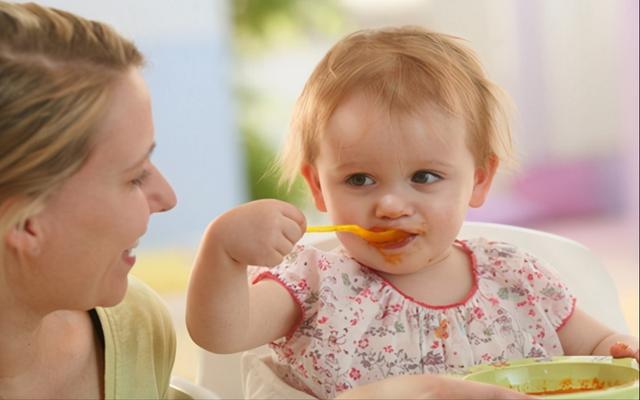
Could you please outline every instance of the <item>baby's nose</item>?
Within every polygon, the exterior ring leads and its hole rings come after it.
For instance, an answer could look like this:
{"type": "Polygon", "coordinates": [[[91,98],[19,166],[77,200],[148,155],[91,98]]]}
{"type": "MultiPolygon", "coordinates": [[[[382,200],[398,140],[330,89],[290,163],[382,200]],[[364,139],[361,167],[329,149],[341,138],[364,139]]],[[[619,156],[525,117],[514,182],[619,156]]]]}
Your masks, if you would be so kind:
{"type": "Polygon", "coordinates": [[[409,202],[397,194],[390,193],[382,196],[379,200],[376,207],[376,217],[383,219],[394,219],[413,214],[413,209],[409,202]]]}

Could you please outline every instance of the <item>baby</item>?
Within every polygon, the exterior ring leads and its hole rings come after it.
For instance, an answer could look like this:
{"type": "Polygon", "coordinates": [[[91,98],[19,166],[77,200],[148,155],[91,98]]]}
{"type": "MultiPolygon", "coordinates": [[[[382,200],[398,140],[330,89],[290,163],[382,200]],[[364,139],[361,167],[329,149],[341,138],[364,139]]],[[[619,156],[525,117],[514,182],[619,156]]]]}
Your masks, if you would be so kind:
{"type": "Polygon", "coordinates": [[[456,38],[414,26],[354,32],[337,43],[322,59],[304,87],[293,116],[291,133],[281,159],[285,178],[290,182],[301,171],[319,211],[327,212],[334,224],[356,224],[371,230],[399,229],[409,235],[385,244],[370,243],[351,233],[337,233],[341,247],[330,253],[297,243],[307,228],[305,217],[296,207],[273,199],[246,203],[219,216],[205,231],[189,287],[187,321],[193,341],[207,350],[220,353],[239,352],[270,342],[277,371],[289,385],[321,398],[331,398],[352,387],[397,375],[427,373],[462,373],[473,365],[529,357],[596,354],[637,357],[638,339],[620,335],[581,312],[568,288],[537,258],[509,244],[481,238],[463,241],[456,239],[469,207],[480,207],[485,200],[500,161],[509,156],[510,135],[498,89],[486,77],[474,54],[456,38]],[[248,281],[248,265],[272,267],[248,281]]]}

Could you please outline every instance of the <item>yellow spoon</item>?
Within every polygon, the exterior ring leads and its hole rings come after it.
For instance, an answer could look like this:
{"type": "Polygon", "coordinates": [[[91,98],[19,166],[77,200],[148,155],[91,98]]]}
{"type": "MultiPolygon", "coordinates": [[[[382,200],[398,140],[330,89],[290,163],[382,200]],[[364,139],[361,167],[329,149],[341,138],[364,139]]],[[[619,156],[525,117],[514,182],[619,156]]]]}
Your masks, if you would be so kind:
{"type": "Polygon", "coordinates": [[[383,243],[399,241],[409,236],[409,233],[402,231],[392,229],[378,232],[368,230],[357,225],[330,225],[326,226],[308,226],[306,232],[312,233],[325,232],[334,232],[336,231],[353,233],[372,243],[383,243]]]}

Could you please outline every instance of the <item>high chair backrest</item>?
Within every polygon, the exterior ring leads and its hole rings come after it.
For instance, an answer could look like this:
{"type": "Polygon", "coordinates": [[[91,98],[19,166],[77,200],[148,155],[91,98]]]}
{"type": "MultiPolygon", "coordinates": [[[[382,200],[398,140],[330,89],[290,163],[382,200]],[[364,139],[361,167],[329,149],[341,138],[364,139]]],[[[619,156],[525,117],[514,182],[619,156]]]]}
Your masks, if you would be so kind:
{"type": "MultiPolygon", "coordinates": [[[[504,241],[515,245],[545,261],[553,268],[577,297],[577,307],[619,332],[629,333],[623,316],[614,282],[603,267],[602,263],[588,248],[577,242],[567,238],[541,231],[508,225],[478,222],[465,222],[459,235],[459,239],[482,237],[497,241],[504,241]]],[[[199,359],[197,382],[219,394],[223,398],[243,398],[240,365],[240,353],[228,355],[215,355],[202,350],[199,359]]],[[[303,241],[324,250],[330,250],[338,246],[338,242],[334,235],[322,235],[315,237],[307,234],[303,241]]],[[[265,352],[264,346],[257,352],[265,352]]]]}

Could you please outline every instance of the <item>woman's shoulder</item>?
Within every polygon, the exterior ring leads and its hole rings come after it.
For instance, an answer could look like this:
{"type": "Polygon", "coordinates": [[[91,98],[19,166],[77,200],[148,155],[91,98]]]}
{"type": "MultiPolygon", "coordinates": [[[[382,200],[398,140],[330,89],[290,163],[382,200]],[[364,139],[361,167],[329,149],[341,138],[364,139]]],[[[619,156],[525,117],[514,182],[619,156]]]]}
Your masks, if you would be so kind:
{"type": "Polygon", "coordinates": [[[105,340],[105,394],[109,393],[118,398],[146,396],[164,396],[168,386],[176,348],[174,327],[167,309],[161,297],[145,284],[131,276],[126,296],[121,303],[113,307],[97,309],[105,340]],[[149,365],[144,368],[135,368],[136,365],[149,365]]]}
{"type": "Polygon", "coordinates": [[[136,314],[141,313],[155,318],[150,318],[150,322],[155,323],[160,322],[169,318],[169,314],[164,301],[158,293],[152,289],[146,284],[135,277],[129,275],[127,293],[123,301],[112,309],[115,311],[136,314]]]}
{"type": "Polygon", "coordinates": [[[146,330],[152,336],[158,340],[170,340],[174,332],[172,321],[165,303],[163,299],[152,289],[147,285],[134,277],[130,276],[128,282],[128,288],[127,293],[123,301],[114,307],[102,308],[102,314],[107,316],[109,324],[116,324],[112,327],[117,330],[118,335],[122,334],[121,328],[134,324],[137,330],[146,330]]]}

